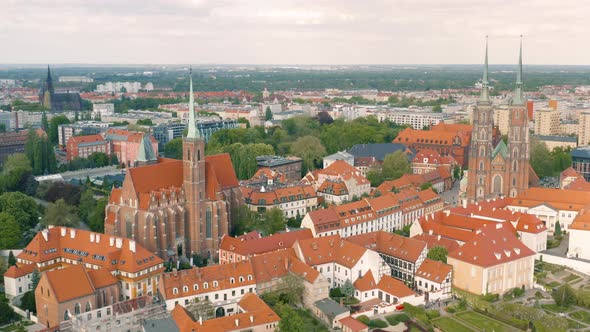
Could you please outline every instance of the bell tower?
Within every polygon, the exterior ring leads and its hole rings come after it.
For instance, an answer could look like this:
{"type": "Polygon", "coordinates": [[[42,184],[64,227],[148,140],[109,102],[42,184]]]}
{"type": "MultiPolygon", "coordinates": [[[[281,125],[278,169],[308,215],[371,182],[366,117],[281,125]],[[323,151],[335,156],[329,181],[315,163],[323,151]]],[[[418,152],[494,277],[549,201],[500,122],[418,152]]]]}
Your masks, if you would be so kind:
{"type": "Polygon", "coordinates": [[[491,159],[493,147],[493,107],[489,95],[488,68],[488,41],[486,36],[485,58],[482,82],[482,88],[480,97],[473,112],[473,127],[469,153],[467,193],[467,200],[471,203],[480,201],[491,196],[491,159]]]}
{"type": "Polygon", "coordinates": [[[192,68],[190,74],[189,116],[188,131],[187,136],[183,138],[183,184],[186,200],[186,215],[184,229],[184,242],[183,253],[187,256],[192,256],[192,254],[202,254],[205,244],[204,233],[205,229],[203,212],[206,195],[205,166],[205,143],[196,127],[196,117],[194,107],[194,102],[192,76],[192,68]]]}

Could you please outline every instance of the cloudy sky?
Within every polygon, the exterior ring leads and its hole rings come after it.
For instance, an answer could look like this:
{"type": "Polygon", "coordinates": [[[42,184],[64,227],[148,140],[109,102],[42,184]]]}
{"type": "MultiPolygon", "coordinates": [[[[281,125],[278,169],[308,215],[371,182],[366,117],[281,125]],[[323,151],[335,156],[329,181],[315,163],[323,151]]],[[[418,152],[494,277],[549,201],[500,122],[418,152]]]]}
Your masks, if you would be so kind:
{"type": "Polygon", "coordinates": [[[590,1],[580,0],[238,0],[0,0],[0,63],[183,63],[250,64],[465,64],[481,62],[485,35],[490,35],[490,63],[513,63],[517,60],[518,36],[524,34],[524,62],[531,64],[590,64],[590,21],[586,17],[590,11],[590,1]]]}

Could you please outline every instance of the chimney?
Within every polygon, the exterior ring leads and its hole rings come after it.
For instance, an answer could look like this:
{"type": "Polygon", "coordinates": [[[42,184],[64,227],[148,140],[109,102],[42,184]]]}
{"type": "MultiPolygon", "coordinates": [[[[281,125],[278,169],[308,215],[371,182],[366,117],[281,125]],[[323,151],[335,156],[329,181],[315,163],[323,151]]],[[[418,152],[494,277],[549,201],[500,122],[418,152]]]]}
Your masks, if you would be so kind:
{"type": "Polygon", "coordinates": [[[239,319],[235,319],[235,326],[238,327],[239,325],[239,319]]]}
{"type": "Polygon", "coordinates": [[[136,244],[134,240],[129,240],[129,250],[133,252],[134,254],[136,251],[136,244]]]}
{"type": "Polygon", "coordinates": [[[202,317],[203,316],[199,316],[199,320],[197,321],[199,321],[199,325],[202,325],[203,324],[202,317]]]}
{"type": "Polygon", "coordinates": [[[95,235],[94,233],[90,233],[90,242],[93,243],[95,239],[95,235]]]}
{"type": "Polygon", "coordinates": [[[462,207],[465,208],[467,207],[467,199],[463,199],[462,202],[462,207]]]}
{"type": "Polygon", "coordinates": [[[500,229],[504,226],[502,224],[498,222],[497,224],[496,222],[496,229],[500,229]]]}
{"type": "Polygon", "coordinates": [[[433,229],[430,229],[428,233],[430,234],[428,235],[433,235],[433,229]]]}
{"type": "Polygon", "coordinates": [[[254,316],[252,315],[250,315],[250,322],[253,323],[254,321],[254,316]]]}
{"type": "Polygon", "coordinates": [[[115,241],[114,237],[110,237],[109,240],[109,246],[111,247],[113,246],[115,241]]]}
{"type": "Polygon", "coordinates": [[[441,235],[438,235],[437,240],[441,241],[439,240],[441,240],[441,235]]]}
{"type": "Polygon", "coordinates": [[[66,236],[67,230],[65,227],[61,227],[60,232],[62,237],[66,236]]]}
{"type": "Polygon", "coordinates": [[[445,215],[448,217],[450,214],[450,210],[445,210],[445,215]]]}
{"type": "Polygon", "coordinates": [[[115,240],[115,244],[116,248],[121,248],[122,246],[122,239],[120,238],[116,238],[115,240]]]}
{"type": "Polygon", "coordinates": [[[481,233],[481,229],[477,229],[476,232],[476,234],[480,234],[481,233]]]}
{"type": "Polygon", "coordinates": [[[98,243],[100,243],[100,234],[96,234],[95,242],[98,243]]]}
{"type": "Polygon", "coordinates": [[[178,270],[175,268],[173,268],[173,276],[176,277],[178,276],[178,270]]]}
{"type": "Polygon", "coordinates": [[[340,298],[340,304],[339,302],[340,307],[344,307],[343,302],[343,298],[340,298]]]}
{"type": "Polygon", "coordinates": [[[318,245],[315,241],[313,244],[312,242],[312,248],[313,250],[317,250],[318,249],[318,245]]]}
{"type": "Polygon", "coordinates": [[[49,231],[47,229],[43,229],[41,233],[43,237],[46,242],[48,241],[48,237],[49,231]]]}
{"type": "Polygon", "coordinates": [[[70,229],[70,236],[73,240],[75,238],[76,234],[76,230],[74,229],[70,229]]]}
{"type": "Polygon", "coordinates": [[[482,210],[482,206],[480,204],[479,209],[480,212],[482,210]]]}

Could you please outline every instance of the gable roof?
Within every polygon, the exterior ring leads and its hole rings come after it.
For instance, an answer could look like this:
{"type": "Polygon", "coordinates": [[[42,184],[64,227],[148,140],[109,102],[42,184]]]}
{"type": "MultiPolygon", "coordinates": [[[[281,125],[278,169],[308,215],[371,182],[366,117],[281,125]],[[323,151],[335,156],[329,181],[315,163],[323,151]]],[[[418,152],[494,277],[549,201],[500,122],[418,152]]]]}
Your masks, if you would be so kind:
{"type": "Polygon", "coordinates": [[[412,237],[412,239],[418,240],[426,243],[429,250],[430,249],[437,246],[446,248],[448,253],[449,252],[459,248],[459,244],[455,241],[437,234],[438,235],[423,233],[412,237]]]}
{"type": "Polygon", "coordinates": [[[375,289],[377,286],[377,284],[374,278],[371,270],[369,269],[366,273],[355,281],[353,285],[355,289],[361,291],[361,292],[375,289]]]}
{"type": "Polygon", "coordinates": [[[91,280],[82,265],[73,265],[63,269],[51,270],[43,273],[53,291],[59,303],[86,296],[94,294],[95,288],[92,284],[91,280]]]}
{"type": "Polygon", "coordinates": [[[493,159],[499,154],[505,159],[507,158],[508,154],[508,150],[506,144],[505,145],[504,140],[501,139],[492,152],[492,159],[493,159]]]}
{"type": "Polygon", "coordinates": [[[383,275],[377,286],[377,288],[385,292],[393,295],[399,298],[416,295],[416,293],[406,286],[403,282],[392,277],[388,275],[383,275]]]}
{"type": "Polygon", "coordinates": [[[452,266],[439,261],[434,260],[426,258],[416,272],[416,276],[441,284],[445,279],[452,271],[452,266]]]}
{"type": "Polygon", "coordinates": [[[331,235],[333,236],[328,236],[310,239],[299,240],[293,245],[300,248],[302,256],[300,259],[307,264],[311,266],[333,262],[337,263],[348,268],[354,267],[367,250],[363,247],[341,239],[339,235],[331,235]]]}
{"type": "Polygon", "coordinates": [[[349,316],[339,320],[342,325],[347,327],[349,331],[356,332],[365,331],[363,330],[368,330],[368,326],[365,324],[359,321],[351,316],[349,316]]]}
{"type": "Polygon", "coordinates": [[[255,279],[257,284],[271,281],[285,276],[289,273],[292,273],[301,277],[309,283],[314,283],[320,275],[318,271],[312,268],[308,265],[300,261],[295,254],[294,249],[290,248],[266,253],[252,257],[251,260],[255,279]]]}
{"type": "Polygon", "coordinates": [[[16,265],[10,266],[7,270],[4,275],[4,277],[13,278],[18,278],[32,273],[37,269],[37,265],[35,264],[29,264],[17,263],[16,265]]]}
{"type": "Polygon", "coordinates": [[[255,255],[273,251],[292,247],[295,241],[299,239],[309,239],[314,237],[311,230],[305,228],[303,229],[290,231],[288,232],[276,233],[272,235],[264,237],[248,238],[235,238],[225,234],[221,237],[220,250],[226,250],[240,255],[247,256],[255,255]]]}
{"type": "Polygon", "coordinates": [[[529,207],[529,208],[545,204],[559,210],[567,210],[578,211],[590,202],[590,192],[571,190],[565,190],[549,188],[533,187],[517,195],[517,197],[513,198],[509,205],[518,206],[529,207]]]}
{"type": "Polygon", "coordinates": [[[345,238],[348,241],[354,243],[365,248],[405,260],[412,262],[416,262],[420,256],[426,249],[426,243],[412,238],[407,238],[398,234],[383,232],[385,231],[377,231],[357,235],[345,238]]]}

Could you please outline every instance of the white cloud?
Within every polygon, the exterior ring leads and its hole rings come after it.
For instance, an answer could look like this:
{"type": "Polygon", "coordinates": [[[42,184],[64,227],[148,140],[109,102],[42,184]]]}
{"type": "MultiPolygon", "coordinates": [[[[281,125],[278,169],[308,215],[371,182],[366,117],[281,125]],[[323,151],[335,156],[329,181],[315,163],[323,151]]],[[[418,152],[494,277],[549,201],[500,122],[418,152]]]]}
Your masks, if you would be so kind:
{"type": "Polygon", "coordinates": [[[272,0],[25,0],[0,0],[0,63],[288,63],[477,63],[481,61],[484,35],[490,35],[490,63],[515,63],[519,34],[525,34],[525,63],[587,64],[590,53],[587,32],[590,26],[584,15],[590,11],[590,3],[572,0],[479,0],[272,0]]]}

